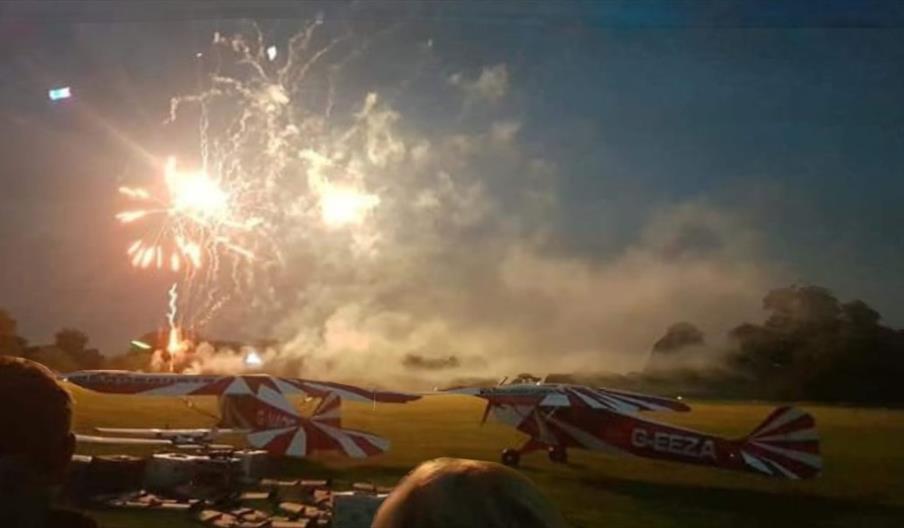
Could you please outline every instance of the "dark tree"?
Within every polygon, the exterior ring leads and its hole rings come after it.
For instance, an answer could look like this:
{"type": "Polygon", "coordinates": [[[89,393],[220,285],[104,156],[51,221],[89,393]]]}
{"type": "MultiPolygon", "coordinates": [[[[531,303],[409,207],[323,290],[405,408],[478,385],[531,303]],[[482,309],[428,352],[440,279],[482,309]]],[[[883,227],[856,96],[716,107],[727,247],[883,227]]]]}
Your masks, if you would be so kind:
{"type": "Polygon", "coordinates": [[[842,309],[843,319],[848,323],[859,329],[872,329],[877,327],[882,316],[867,304],[860,300],[855,300],[842,305],[842,309]]]}
{"type": "Polygon", "coordinates": [[[686,322],[679,322],[670,326],[666,331],[665,335],[655,342],[645,369],[647,371],[651,371],[681,367],[681,352],[689,347],[704,345],[705,340],[703,332],[693,324],[686,322]]]}
{"type": "Polygon", "coordinates": [[[656,342],[653,346],[653,352],[666,354],[673,353],[690,346],[696,346],[704,344],[704,335],[702,331],[693,324],[686,322],[680,322],[672,325],[667,329],[665,335],[656,342]]]}
{"type": "Polygon", "coordinates": [[[828,289],[816,286],[791,286],[772,290],[765,297],[763,301],[763,308],[771,312],[765,324],[769,327],[782,331],[792,331],[803,327],[824,326],[836,323],[841,313],[841,308],[837,299],[828,289]]]}
{"type": "Polygon", "coordinates": [[[825,401],[892,403],[904,403],[904,393],[897,387],[904,372],[904,342],[899,333],[880,324],[881,314],[860,300],[841,304],[828,289],[812,286],[800,287],[792,286],[769,291],[762,305],[771,312],[763,325],[747,323],[740,325],[729,334],[734,344],[733,350],[728,356],[729,364],[750,379],[759,397],[790,400],[801,399],[825,401]]]}
{"type": "Polygon", "coordinates": [[[13,318],[4,310],[0,309],[0,355],[21,356],[26,355],[27,347],[27,341],[23,338],[17,335],[17,321],[13,318]]]}
{"type": "Polygon", "coordinates": [[[55,334],[55,346],[70,357],[80,368],[89,369],[93,369],[100,368],[103,363],[103,357],[97,349],[93,349],[86,348],[89,338],[85,333],[75,329],[65,328],[55,334]]]}
{"type": "Polygon", "coordinates": [[[17,333],[17,321],[9,315],[9,313],[2,309],[0,309],[0,336],[15,336],[17,333]]]}
{"type": "Polygon", "coordinates": [[[86,334],[76,329],[65,328],[55,333],[55,345],[60,349],[74,357],[79,355],[84,351],[89,339],[86,334]]]}

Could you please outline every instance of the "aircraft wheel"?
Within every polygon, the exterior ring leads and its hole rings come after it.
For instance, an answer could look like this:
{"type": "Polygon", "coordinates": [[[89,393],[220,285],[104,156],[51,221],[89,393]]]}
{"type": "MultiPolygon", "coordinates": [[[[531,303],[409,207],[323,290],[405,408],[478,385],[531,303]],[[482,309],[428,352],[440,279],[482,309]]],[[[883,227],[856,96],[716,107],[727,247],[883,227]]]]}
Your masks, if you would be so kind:
{"type": "Polygon", "coordinates": [[[548,450],[548,456],[551,461],[555,463],[567,463],[567,452],[565,448],[560,446],[551,446],[548,450]]]}
{"type": "Polygon", "coordinates": [[[505,465],[514,467],[519,465],[520,459],[520,452],[514,449],[507,448],[502,451],[501,461],[505,465]]]}

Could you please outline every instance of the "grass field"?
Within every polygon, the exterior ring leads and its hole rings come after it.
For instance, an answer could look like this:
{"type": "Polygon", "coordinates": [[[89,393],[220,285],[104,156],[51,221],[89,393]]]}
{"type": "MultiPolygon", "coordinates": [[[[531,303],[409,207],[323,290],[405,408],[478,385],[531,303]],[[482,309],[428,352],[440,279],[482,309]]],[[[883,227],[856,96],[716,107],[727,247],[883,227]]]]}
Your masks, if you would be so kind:
{"type": "MultiPolygon", "coordinates": [[[[904,527],[904,411],[847,408],[804,405],[815,416],[822,439],[825,473],[815,480],[794,482],[660,462],[571,451],[569,465],[552,465],[541,452],[523,458],[521,471],[537,483],[576,527],[643,527],[766,526],[770,528],[810,526],[904,527]]],[[[483,402],[464,396],[433,396],[411,404],[378,406],[345,404],[344,417],[346,426],[364,429],[392,439],[392,451],[377,458],[354,462],[327,456],[310,461],[286,460],[279,469],[284,475],[305,476],[329,475],[342,482],[369,480],[390,485],[423,460],[441,456],[463,457],[496,461],[502,447],[516,446],[522,442],[521,434],[499,424],[478,425],[483,402]]],[[[88,431],[95,426],[185,426],[210,424],[212,420],[187,410],[183,403],[165,398],[105,396],[75,389],[77,431],[88,431]]],[[[692,402],[692,413],[653,416],[660,420],[730,436],[744,435],[766,416],[773,405],[702,402],[692,402]]],[[[102,511],[93,513],[105,527],[162,526],[173,528],[198,525],[181,515],[102,511]]],[[[108,446],[79,449],[83,453],[121,452],[125,450],[108,446]]],[[[215,401],[201,398],[198,405],[213,410],[215,401]]]]}

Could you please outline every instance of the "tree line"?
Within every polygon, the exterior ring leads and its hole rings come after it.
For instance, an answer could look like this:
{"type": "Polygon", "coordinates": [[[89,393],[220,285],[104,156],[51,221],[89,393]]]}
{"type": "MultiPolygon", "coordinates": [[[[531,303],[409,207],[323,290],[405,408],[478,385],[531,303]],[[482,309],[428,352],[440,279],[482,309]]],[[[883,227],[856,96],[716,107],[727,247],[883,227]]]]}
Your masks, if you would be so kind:
{"type": "Polygon", "coordinates": [[[31,345],[27,339],[19,335],[17,321],[5,310],[0,309],[0,355],[6,355],[24,357],[41,363],[60,372],[66,372],[85,369],[95,369],[102,368],[105,364],[105,358],[97,349],[88,347],[89,339],[85,333],[79,330],[71,328],[64,328],[56,332],[53,343],[48,345],[31,345]]]}
{"type": "Polygon", "coordinates": [[[794,285],[770,290],[761,302],[767,318],[761,323],[745,322],[731,329],[720,344],[708,345],[702,332],[693,323],[684,322],[673,324],[653,346],[649,361],[644,371],[618,380],[623,384],[685,392],[690,395],[768,399],[773,400],[798,400],[901,405],[904,401],[904,331],[883,324],[881,314],[860,299],[842,303],[830,290],[822,287],[794,285]]]}
{"type": "MultiPolygon", "coordinates": [[[[703,332],[691,322],[674,323],[652,347],[647,365],[643,370],[628,374],[553,374],[546,377],[548,381],[577,382],[663,394],[693,397],[835,402],[888,405],[904,405],[904,331],[883,324],[881,314],[860,299],[842,303],[830,290],[822,287],[793,285],[772,290],[765,295],[762,305],[767,317],[760,323],[745,322],[733,328],[716,344],[709,344],[703,332]]],[[[30,358],[61,372],[98,368],[145,369],[150,359],[150,351],[134,349],[127,353],[106,360],[95,348],[89,348],[87,334],[75,329],[65,328],[57,332],[52,345],[34,346],[18,334],[16,321],[5,311],[0,310],[0,354],[30,358]]],[[[144,338],[153,343],[155,335],[150,333],[144,338]]],[[[520,378],[540,379],[525,373],[520,378]]]]}

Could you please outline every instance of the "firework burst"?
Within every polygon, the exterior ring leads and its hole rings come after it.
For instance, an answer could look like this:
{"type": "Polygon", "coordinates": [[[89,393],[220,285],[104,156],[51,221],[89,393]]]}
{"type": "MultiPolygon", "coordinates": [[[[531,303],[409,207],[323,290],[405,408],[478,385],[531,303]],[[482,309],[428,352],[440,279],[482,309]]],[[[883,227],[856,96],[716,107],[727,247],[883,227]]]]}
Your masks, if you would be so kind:
{"type": "Polygon", "coordinates": [[[177,272],[187,267],[200,268],[204,260],[203,253],[218,250],[219,246],[245,258],[254,258],[254,253],[237,242],[238,237],[252,229],[257,221],[241,216],[240,194],[229,190],[221,182],[202,171],[184,171],[177,169],[175,157],[170,157],[165,164],[164,177],[164,192],[157,194],[147,188],[121,187],[118,191],[138,206],[118,213],[115,217],[124,224],[140,223],[147,226],[145,235],[131,243],[127,250],[133,266],[144,268],[170,269],[177,272]]]}
{"type": "Polygon", "coordinates": [[[335,83],[344,68],[363,51],[349,36],[317,35],[323,20],[317,19],[279,48],[265,40],[256,24],[228,38],[218,32],[199,67],[211,66],[213,70],[204,73],[197,92],[172,98],[167,127],[197,127],[198,144],[181,147],[196,153],[199,169],[193,170],[171,157],[163,164],[162,179],[151,185],[118,189],[129,205],[116,218],[139,235],[126,249],[132,266],[142,269],[158,269],[177,274],[178,296],[171,294],[166,342],[159,347],[171,357],[183,356],[187,336],[195,336],[194,331],[205,327],[224,306],[273,306],[280,292],[273,284],[282,279],[284,252],[314,254],[313,270],[323,253],[340,251],[344,246],[347,259],[371,254],[379,236],[377,221],[385,179],[394,161],[406,155],[406,148],[390,132],[398,116],[372,92],[337,93],[335,83]]]}

